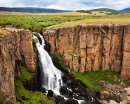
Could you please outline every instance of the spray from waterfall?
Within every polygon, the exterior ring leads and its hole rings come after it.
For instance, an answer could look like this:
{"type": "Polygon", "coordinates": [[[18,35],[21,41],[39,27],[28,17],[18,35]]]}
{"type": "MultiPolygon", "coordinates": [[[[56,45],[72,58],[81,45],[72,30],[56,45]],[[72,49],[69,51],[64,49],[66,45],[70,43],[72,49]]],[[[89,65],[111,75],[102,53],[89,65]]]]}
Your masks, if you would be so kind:
{"type": "Polygon", "coordinates": [[[41,45],[37,37],[35,36],[33,37],[36,43],[36,45],[38,52],[39,64],[41,73],[42,81],[42,87],[46,89],[47,90],[53,90],[55,94],[59,94],[60,87],[63,85],[61,75],[62,77],[62,75],[61,71],[56,68],[53,63],[51,58],[44,48],[45,44],[45,42],[42,36],[39,34],[39,36],[41,40],[41,45]]]}

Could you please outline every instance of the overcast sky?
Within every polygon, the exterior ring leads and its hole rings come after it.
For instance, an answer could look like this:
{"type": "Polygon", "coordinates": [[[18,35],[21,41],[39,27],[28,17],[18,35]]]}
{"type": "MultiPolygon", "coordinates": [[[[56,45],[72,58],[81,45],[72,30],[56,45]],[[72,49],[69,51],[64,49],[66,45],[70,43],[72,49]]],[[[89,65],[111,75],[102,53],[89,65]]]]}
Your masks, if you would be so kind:
{"type": "Polygon", "coordinates": [[[85,9],[89,10],[87,9],[103,8],[109,8],[119,10],[129,7],[130,7],[130,0],[0,0],[0,7],[37,7],[52,8],[56,9],[69,10],[78,10],[85,9]]]}

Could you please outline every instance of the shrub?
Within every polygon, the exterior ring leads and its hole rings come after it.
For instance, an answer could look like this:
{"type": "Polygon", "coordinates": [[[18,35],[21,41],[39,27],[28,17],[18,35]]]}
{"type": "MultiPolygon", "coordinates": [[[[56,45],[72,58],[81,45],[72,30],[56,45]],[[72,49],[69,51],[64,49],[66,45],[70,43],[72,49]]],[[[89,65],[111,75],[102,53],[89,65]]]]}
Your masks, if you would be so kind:
{"type": "Polygon", "coordinates": [[[86,10],[77,10],[77,12],[83,13],[87,13],[92,14],[92,11],[86,10]]]}

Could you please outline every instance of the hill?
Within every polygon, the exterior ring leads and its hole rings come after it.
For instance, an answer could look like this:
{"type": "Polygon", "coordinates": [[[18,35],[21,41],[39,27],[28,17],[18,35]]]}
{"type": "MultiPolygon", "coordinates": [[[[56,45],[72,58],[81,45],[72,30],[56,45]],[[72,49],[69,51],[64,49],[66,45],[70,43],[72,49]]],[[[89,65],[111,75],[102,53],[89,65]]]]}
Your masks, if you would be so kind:
{"type": "Polygon", "coordinates": [[[120,12],[118,11],[113,9],[105,8],[99,8],[97,9],[92,9],[89,11],[101,11],[114,12],[120,12]]]}
{"type": "Polygon", "coordinates": [[[97,9],[85,10],[77,10],[77,12],[88,13],[96,12],[100,12],[103,13],[103,12],[109,15],[114,15],[120,13],[120,12],[112,9],[106,8],[99,8],[97,9]]]}
{"type": "Polygon", "coordinates": [[[4,11],[13,12],[23,12],[36,13],[54,13],[67,12],[71,12],[69,11],[64,10],[52,9],[42,8],[28,7],[16,7],[18,8],[14,7],[11,8],[7,7],[0,7],[0,11],[4,11]]]}
{"type": "Polygon", "coordinates": [[[121,10],[119,11],[121,12],[130,12],[130,8],[126,8],[121,10]]]}

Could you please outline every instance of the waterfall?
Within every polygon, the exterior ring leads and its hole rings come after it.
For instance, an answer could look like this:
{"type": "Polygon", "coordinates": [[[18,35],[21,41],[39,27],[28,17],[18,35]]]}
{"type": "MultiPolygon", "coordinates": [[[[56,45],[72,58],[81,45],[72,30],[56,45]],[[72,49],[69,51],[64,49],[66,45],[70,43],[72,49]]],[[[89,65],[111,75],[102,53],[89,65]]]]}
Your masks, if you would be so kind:
{"type": "Polygon", "coordinates": [[[60,94],[59,91],[61,86],[63,85],[61,75],[62,77],[62,75],[61,71],[56,68],[53,63],[51,58],[44,48],[45,44],[45,42],[42,36],[39,34],[39,36],[41,40],[41,45],[37,37],[35,36],[33,36],[34,39],[36,43],[36,45],[38,52],[39,64],[41,73],[42,81],[42,87],[46,89],[47,90],[52,90],[54,93],[59,95],[60,94]]]}
{"type": "MultiPolygon", "coordinates": [[[[35,36],[33,36],[33,38],[36,44],[36,47],[38,51],[38,56],[40,69],[42,81],[42,87],[46,89],[48,92],[48,90],[52,90],[53,91],[55,95],[59,95],[65,99],[63,100],[66,100],[67,102],[68,98],[63,95],[60,94],[60,90],[61,86],[65,86],[65,84],[63,84],[62,79],[62,77],[61,79],[63,73],[55,67],[53,63],[51,58],[44,48],[45,44],[45,42],[43,38],[39,33],[38,36],[41,39],[39,39],[35,36]]],[[[85,101],[83,97],[81,97],[83,98],[79,100],[74,98],[73,99],[77,101],[78,101],[79,104],[83,104],[81,103],[87,104],[83,102],[85,101]]],[[[68,88],[66,89],[71,92],[72,92],[72,90],[68,88]]],[[[73,95],[74,93],[77,97],[78,96],[77,94],[73,92],[73,95]]],[[[64,102],[60,103],[61,104],[64,102]]],[[[75,104],[77,104],[76,102],[75,104]]]]}

